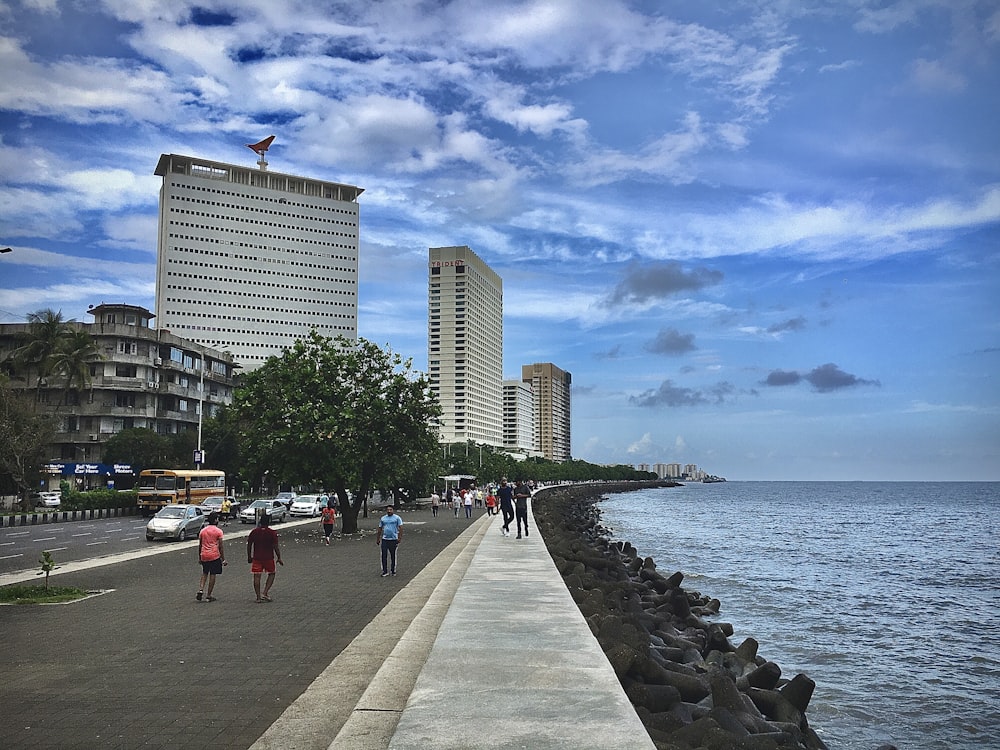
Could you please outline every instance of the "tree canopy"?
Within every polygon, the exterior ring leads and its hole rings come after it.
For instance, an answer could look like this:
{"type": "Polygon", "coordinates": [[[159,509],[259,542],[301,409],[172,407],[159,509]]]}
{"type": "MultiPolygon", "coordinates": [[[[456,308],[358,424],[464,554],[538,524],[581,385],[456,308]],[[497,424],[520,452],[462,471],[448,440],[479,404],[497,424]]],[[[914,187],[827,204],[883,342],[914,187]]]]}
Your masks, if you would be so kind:
{"type": "Polygon", "coordinates": [[[244,377],[232,404],[240,423],[241,445],[245,462],[260,475],[269,470],[272,480],[288,484],[317,483],[337,493],[345,533],[356,533],[358,513],[372,488],[400,482],[400,470],[429,474],[428,465],[437,455],[433,423],[440,412],[425,376],[412,370],[412,361],[362,338],[355,342],[342,337],[326,338],[313,331],[308,337],[244,377]],[[354,490],[353,501],[347,491],[354,490]]]}

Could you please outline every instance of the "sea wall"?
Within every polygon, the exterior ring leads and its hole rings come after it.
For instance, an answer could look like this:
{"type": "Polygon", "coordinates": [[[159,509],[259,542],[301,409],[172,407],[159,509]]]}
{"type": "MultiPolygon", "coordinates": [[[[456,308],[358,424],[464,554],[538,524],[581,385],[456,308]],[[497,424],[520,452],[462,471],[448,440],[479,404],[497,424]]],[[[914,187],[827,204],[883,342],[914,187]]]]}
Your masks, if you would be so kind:
{"type": "Polygon", "coordinates": [[[548,549],[569,590],[601,646],[654,743],[661,750],[745,748],[755,750],[784,748],[827,749],[806,720],[806,710],[816,684],[803,673],[786,680],[778,665],[757,655],[758,644],[752,637],[734,645],[732,625],[718,621],[720,602],[683,587],[683,573],[661,574],[650,557],[642,558],[628,542],[611,542],[609,530],[602,526],[597,502],[602,495],[664,484],[622,483],[550,487],[538,491],[533,501],[533,515],[548,549]]]}

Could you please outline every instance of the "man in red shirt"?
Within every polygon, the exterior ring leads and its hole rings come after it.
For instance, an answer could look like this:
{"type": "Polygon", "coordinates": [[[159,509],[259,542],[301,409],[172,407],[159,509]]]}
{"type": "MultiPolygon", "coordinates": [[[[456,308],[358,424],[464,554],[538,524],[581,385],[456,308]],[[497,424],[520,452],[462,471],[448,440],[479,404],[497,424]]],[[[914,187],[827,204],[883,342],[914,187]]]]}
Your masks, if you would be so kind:
{"type": "Polygon", "coordinates": [[[257,603],[272,601],[269,595],[275,576],[275,559],[279,565],[283,565],[279,545],[277,533],[269,527],[269,517],[268,513],[261,513],[259,521],[259,525],[251,531],[247,539],[247,555],[253,577],[253,584],[257,603]],[[264,572],[268,573],[263,592],[261,590],[261,577],[264,572]]]}
{"type": "Polygon", "coordinates": [[[214,512],[208,516],[207,525],[203,527],[199,533],[199,543],[198,552],[202,570],[199,588],[195,598],[200,602],[205,596],[205,601],[211,602],[215,600],[213,593],[217,575],[222,573],[223,566],[227,564],[225,560],[223,544],[223,532],[218,526],[218,514],[214,512]],[[206,578],[208,582],[207,597],[205,590],[206,578]]]}

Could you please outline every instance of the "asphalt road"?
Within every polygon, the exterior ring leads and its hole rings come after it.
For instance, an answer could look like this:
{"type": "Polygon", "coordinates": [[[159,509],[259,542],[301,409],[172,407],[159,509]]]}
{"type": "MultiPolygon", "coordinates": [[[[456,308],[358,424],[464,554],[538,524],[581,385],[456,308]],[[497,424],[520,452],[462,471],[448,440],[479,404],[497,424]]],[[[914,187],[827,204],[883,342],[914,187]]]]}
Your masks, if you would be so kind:
{"type": "MultiPolygon", "coordinates": [[[[0,574],[39,569],[42,552],[48,550],[58,564],[142,550],[146,550],[177,543],[165,540],[149,541],[145,540],[145,527],[148,519],[140,516],[127,516],[118,518],[71,521],[31,526],[3,527],[0,531],[0,574]]],[[[250,530],[252,525],[234,522],[226,529],[233,532],[250,530]]],[[[275,525],[279,529],[284,525],[312,522],[318,524],[318,519],[297,519],[275,525]]]]}

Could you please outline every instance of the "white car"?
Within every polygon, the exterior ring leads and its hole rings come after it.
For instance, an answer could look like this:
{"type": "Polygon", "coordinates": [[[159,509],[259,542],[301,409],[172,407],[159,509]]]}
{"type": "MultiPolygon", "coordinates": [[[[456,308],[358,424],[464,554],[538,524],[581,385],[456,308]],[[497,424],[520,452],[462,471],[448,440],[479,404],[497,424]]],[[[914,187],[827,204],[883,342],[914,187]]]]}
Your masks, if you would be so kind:
{"type": "Polygon", "coordinates": [[[269,523],[274,523],[285,520],[288,510],[284,502],[278,499],[259,499],[242,509],[239,514],[239,519],[241,523],[248,523],[253,524],[257,523],[258,511],[267,513],[269,517],[269,523]]]}
{"type": "Polygon", "coordinates": [[[36,505],[40,507],[55,508],[59,508],[61,501],[61,492],[55,491],[44,491],[39,493],[36,505]]]}
{"type": "Polygon", "coordinates": [[[293,490],[289,492],[280,492],[276,495],[275,499],[280,501],[285,504],[286,507],[290,507],[293,501],[296,499],[297,495],[293,490]]]}
{"type": "Polygon", "coordinates": [[[323,507],[319,495],[298,495],[292,503],[289,509],[290,516],[301,516],[316,517],[320,515],[323,507]]]}

